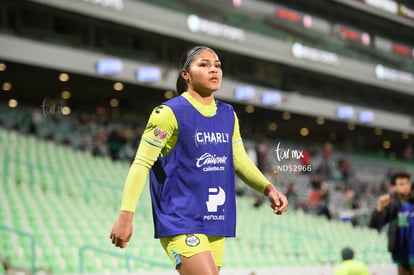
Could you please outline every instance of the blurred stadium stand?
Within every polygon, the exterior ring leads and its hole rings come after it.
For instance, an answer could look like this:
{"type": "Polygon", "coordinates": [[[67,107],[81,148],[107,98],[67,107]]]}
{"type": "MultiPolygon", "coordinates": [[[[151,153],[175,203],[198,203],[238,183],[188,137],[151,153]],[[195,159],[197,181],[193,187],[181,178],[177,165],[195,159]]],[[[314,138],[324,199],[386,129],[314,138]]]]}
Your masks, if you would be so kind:
{"type": "Polygon", "coordinates": [[[330,274],[320,266],[332,267],[338,262],[341,246],[351,245],[376,274],[391,274],[385,236],[366,228],[366,220],[379,194],[385,191],[390,171],[398,169],[413,172],[414,114],[414,22],[412,1],[338,0],[305,1],[209,0],[3,0],[0,4],[0,166],[1,190],[0,227],[0,261],[9,274],[28,274],[35,268],[38,274],[104,274],[128,272],[163,272],[172,268],[157,241],[152,239],[151,211],[148,195],[141,197],[134,224],[139,231],[127,251],[120,252],[112,247],[107,236],[116,216],[124,179],[149,112],[159,103],[172,96],[179,57],[183,50],[197,44],[205,44],[216,49],[223,62],[224,80],[216,98],[232,103],[239,117],[246,148],[255,152],[263,140],[268,142],[266,175],[285,192],[293,181],[299,200],[305,202],[311,191],[310,183],[317,170],[330,169],[322,183],[330,195],[329,207],[333,220],[311,215],[312,211],[292,210],[280,218],[274,218],[266,209],[252,206],[252,197],[238,196],[238,237],[227,241],[224,271],[241,269],[240,275],[256,268],[258,274],[271,274],[276,270],[290,274],[330,274]],[[291,149],[306,148],[311,154],[312,173],[273,172],[279,164],[298,165],[293,159],[280,164],[273,150],[281,143],[291,149]],[[344,196],[344,185],[361,197],[357,209],[350,208],[344,196]],[[352,165],[351,179],[345,179],[338,164],[345,160],[352,165]],[[328,141],[334,148],[329,159],[324,159],[323,145],[328,141]]]}

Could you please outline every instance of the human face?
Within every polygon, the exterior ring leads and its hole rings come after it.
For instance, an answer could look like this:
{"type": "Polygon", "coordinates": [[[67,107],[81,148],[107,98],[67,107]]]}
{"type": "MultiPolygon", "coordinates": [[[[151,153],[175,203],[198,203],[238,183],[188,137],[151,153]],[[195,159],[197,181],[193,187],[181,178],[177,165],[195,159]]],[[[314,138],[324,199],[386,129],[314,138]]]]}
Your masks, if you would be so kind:
{"type": "Polygon", "coordinates": [[[200,54],[195,57],[190,64],[188,71],[182,70],[181,75],[182,73],[183,78],[187,80],[188,88],[188,92],[195,92],[204,97],[209,96],[220,88],[222,79],[222,74],[221,63],[216,53],[210,50],[203,50],[200,54]]]}
{"type": "Polygon", "coordinates": [[[407,178],[397,178],[395,181],[395,191],[399,197],[407,198],[409,196],[411,189],[410,184],[410,180],[407,178]]]}

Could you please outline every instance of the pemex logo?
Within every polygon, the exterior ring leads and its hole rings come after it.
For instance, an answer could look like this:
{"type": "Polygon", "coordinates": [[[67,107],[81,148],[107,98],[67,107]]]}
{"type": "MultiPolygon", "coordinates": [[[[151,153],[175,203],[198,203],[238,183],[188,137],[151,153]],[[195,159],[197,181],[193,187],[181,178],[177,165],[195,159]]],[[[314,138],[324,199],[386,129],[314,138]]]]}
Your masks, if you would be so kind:
{"type": "Polygon", "coordinates": [[[209,188],[209,191],[208,200],[206,203],[208,211],[209,212],[217,212],[217,208],[225,203],[226,198],[225,191],[220,187],[216,188],[209,188]]]}

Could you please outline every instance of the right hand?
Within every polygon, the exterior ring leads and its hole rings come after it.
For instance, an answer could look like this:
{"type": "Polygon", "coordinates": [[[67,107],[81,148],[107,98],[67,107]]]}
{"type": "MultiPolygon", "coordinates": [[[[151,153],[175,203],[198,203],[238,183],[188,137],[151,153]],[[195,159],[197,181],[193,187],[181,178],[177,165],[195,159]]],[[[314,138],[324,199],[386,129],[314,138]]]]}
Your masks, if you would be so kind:
{"type": "Polygon", "coordinates": [[[268,197],[270,202],[270,206],[273,210],[275,214],[280,215],[288,210],[288,201],[285,195],[283,194],[275,188],[272,184],[268,184],[266,187],[265,191],[265,195],[269,196],[268,197]]]}
{"type": "Polygon", "coordinates": [[[123,248],[127,247],[129,241],[132,235],[133,229],[132,225],[132,221],[133,215],[135,213],[125,211],[121,211],[120,215],[119,215],[118,219],[113,226],[111,233],[109,237],[114,245],[117,247],[123,248]]]}
{"type": "Polygon", "coordinates": [[[384,194],[386,195],[381,195],[378,199],[377,206],[376,210],[379,212],[382,212],[384,208],[390,204],[391,200],[391,195],[389,194],[384,194]]]}

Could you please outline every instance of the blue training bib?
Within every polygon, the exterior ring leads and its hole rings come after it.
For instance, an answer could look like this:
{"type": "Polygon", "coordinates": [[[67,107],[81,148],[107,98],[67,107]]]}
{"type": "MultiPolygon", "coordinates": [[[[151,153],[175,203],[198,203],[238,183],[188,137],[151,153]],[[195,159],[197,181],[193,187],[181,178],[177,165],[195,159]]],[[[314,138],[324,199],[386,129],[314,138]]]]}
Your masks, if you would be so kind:
{"type": "Polygon", "coordinates": [[[180,96],[163,103],[172,109],[177,119],[179,132],[177,143],[171,151],[165,156],[159,157],[150,172],[150,186],[155,232],[155,237],[158,238],[185,234],[200,233],[212,236],[219,236],[234,237],[236,221],[235,187],[233,157],[232,152],[232,139],[235,121],[233,108],[227,104],[217,101],[217,114],[212,117],[205,117],[198,111],[184,97],[180,96]]]}

